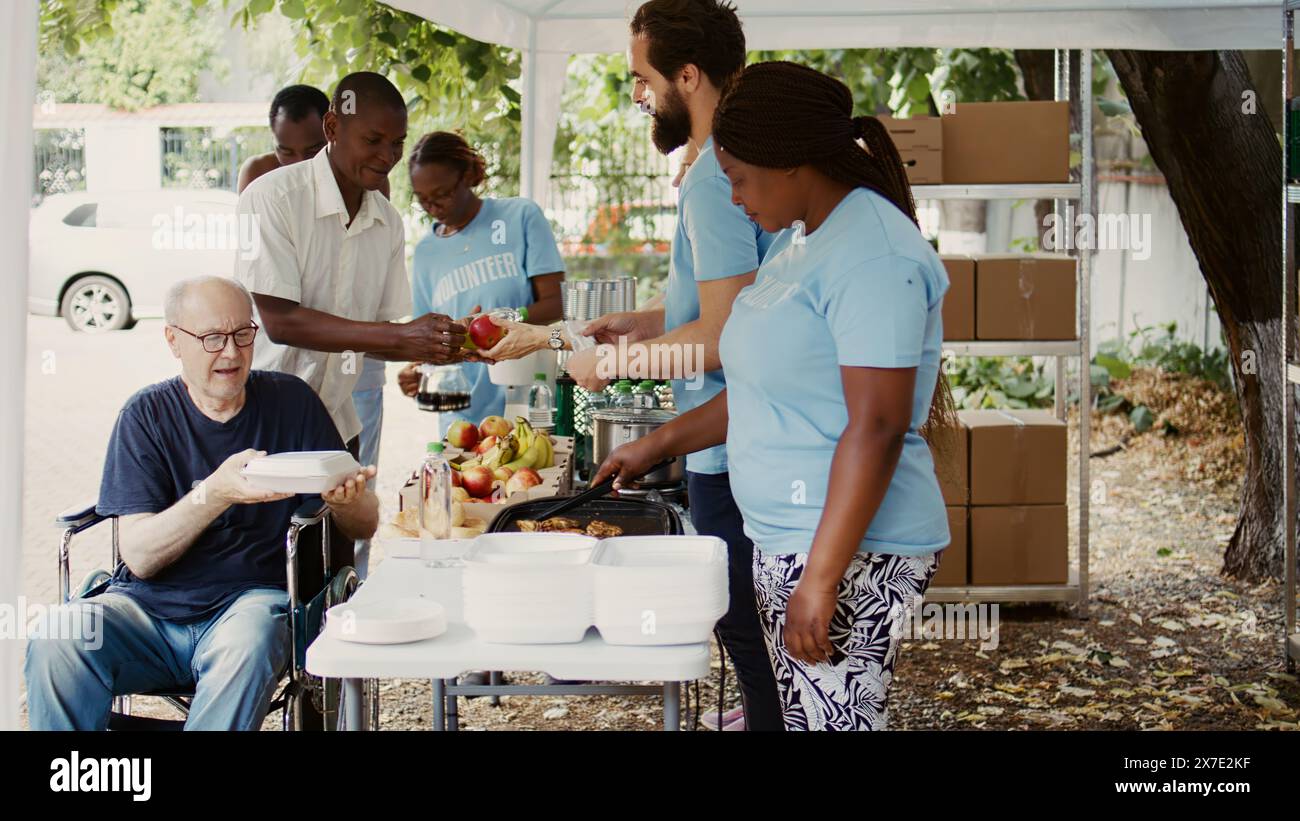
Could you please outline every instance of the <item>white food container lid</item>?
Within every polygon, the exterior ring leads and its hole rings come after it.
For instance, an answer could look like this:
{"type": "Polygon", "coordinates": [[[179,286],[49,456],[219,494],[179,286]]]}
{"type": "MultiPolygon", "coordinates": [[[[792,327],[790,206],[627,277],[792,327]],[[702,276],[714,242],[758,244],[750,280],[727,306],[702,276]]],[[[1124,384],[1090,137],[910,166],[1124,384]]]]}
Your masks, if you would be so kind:
{"type": "Polygon", "coordinates": [[[287,452],[268,455],[251,460],[244,469],[244,473],[251,476],[284,478],[307,478],[326,477],[358,471],[361,467],[349,452],[342,450],[336,451],[317,451],[287,452]]]}

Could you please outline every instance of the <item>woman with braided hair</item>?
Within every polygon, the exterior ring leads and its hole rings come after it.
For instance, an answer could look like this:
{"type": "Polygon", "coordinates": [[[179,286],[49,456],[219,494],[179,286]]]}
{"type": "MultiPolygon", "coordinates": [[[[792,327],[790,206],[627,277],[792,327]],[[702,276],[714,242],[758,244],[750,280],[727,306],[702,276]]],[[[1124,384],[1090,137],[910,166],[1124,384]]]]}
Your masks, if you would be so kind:
{"type": "Polygon", "coordinates": [[[732,488],[755,546],[754,581],[759,616],[777,680],[786,729],[883,729],[887,722],[887,698],[906,617],[925,592],[949,539],[946,514],[925,434],[952,421],[952,402],[940,373],[942,300],[949,284],[942,264],[916,224],[914,205],[899,156],[882,125],[872,117],[853,117],[851,92],[841,82],[793,62],[750,65],[734,80],[717,107],[713,129],[718,162],[731,183],[733,199],[765,230],[778,232],[753,283],[738,294],[722,336],[719,353],[729,378],[725,394],[611,454],[593,481],[616,474],[622,482],[665,457],[726,440],[732,488]]]}

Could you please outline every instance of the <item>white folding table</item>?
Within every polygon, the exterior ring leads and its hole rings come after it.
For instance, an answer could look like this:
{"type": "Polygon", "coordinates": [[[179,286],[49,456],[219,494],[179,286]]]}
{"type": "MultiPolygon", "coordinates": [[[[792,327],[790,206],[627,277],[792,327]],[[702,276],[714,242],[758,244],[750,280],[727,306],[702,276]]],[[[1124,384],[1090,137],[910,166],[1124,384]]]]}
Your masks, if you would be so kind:
{"type": "Polygon", "coordinates": [[[618,646],[605,643],[593,627],[580,643],[544,645],[491,644],[481,641],[463,621],[461,567],[430,567],[418,558],[409,557],[410,547],[389,541],[385,556],[352,599],[358,603],[406,597],[426,597],[445,606],[449,629],[437,638],[407,644],[375,645],[343,641],[322,633],[307,649],[306,669],[315,676],[344,679],[344,718],[347,729],[361,729],[362,680],[372,678],[433,680],[434,730],[456,729],[456,699],[461,695],[664,695],[664,730],[679,730],[681,682],[706,677],[710,660],[708,643],[665,646],[618,646]],[[558,679],[609,684],[505,685],[493,681],[484,685],[456,685],[455,677],[472,670],[516,672],[545,672],[558,679]],[[627,684],[619,682],[659,682],[663,684],[627,684]]]}

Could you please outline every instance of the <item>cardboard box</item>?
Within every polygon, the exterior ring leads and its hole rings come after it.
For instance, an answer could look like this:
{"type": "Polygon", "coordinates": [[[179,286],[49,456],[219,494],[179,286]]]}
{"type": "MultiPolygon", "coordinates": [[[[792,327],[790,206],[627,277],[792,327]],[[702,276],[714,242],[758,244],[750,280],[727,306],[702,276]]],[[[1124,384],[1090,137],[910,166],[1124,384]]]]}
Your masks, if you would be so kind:
{"type": "Polygon", "coordinates": [[[1076,259],[1058,254],[975,255],[975,338],[983,340],[1076,340],[1076,259]]]}
{"type": "Polygon", "coordinates": [[[1064,504],[1066,500],[1067,446],[1067,427],[1048,410],[961,410],[959,416],[969,429],[969,498],[971,506],[986,505],[1064,504]]]}
{"type": "Polygon", "coordinates": [[[1068,532],[1067,509],[1065,505],[1036,505],[1038,506],[970,507],[970,535],[969,562],[970,584],[978,585],[1065,584],[1068,580],[1068,532]]]}
{"type": "Polygon", "coordinates": [[[940,555],[939,567],[931,581],[930,587],[965,586],[968,582],[968,508],[961,506],[948,506],[947,511],[951,541],[949,545],[940,555]]]}
{"type": "Polygon", "coordinates": [[[917,117],[904,119],[882,116],[878,120],[884,125],[901,157],[910,184],[937,184],[943,182],[943,166],[942,149],[943,129],[940,117],[917,117]]]}
{"type": "Polygon", "coordinates": [[[968,341],[976,339],[976,261],[967,255],[941,255],[941,259],[949,279],[949,289],[945,295],[942,310],[943,340],[968,341]]]}
{"type": "Polygon", "coordinates": [[[942,116],[943,178],[946,184],[1050,183],[1069,181],[1069,103],[1062,101],[1020,101],[1012,102],[957,103],[953,113],[942,116]]]}
{"type": "Polygon", "coordinates": [[[957,428],[936,435],[936,439],[931,449],[937,477],[945,505],[967,505],[969,498],[969,462],[968,429],[959,418],[957,428]]]}

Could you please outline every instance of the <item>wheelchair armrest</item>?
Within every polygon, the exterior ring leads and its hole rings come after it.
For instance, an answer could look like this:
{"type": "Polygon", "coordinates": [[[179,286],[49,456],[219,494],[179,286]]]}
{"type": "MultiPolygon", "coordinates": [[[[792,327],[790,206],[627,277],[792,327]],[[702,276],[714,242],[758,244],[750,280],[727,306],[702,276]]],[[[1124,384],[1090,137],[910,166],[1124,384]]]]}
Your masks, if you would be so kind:
{"type": "Polygon", "coordinates": [[[330,506],[321,499],[310,499],[303,502],[293,515],[291,522],[302,527],[312,526],[321,522],[328,514],[330,506]]]}
{"type": "Polygon", "coordinates": [[[60,513],[55,520],[55,524],[62,529],[71,528],[79,532],[112,517],[102,516],[96,512],[97,498],[92,500],[70,507],[60,513]]]}

